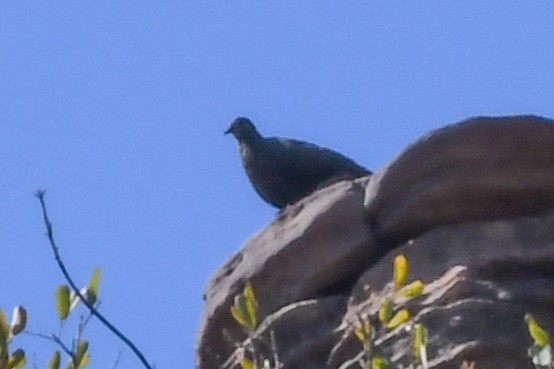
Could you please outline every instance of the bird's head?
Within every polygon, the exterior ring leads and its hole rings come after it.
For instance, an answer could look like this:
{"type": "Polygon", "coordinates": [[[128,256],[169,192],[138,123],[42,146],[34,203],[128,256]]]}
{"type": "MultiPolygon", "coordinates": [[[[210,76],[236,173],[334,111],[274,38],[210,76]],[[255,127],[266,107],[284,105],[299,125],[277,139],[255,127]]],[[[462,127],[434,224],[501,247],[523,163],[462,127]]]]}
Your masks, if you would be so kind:
{"type": "Polygon", "coordinates": [[[254,125],[248,118],[242,117],[237,117],[231,124],[229,128],[224,134],[232,134],[240,142],[251,143],[257,140],[262,138],[254,125]]]}

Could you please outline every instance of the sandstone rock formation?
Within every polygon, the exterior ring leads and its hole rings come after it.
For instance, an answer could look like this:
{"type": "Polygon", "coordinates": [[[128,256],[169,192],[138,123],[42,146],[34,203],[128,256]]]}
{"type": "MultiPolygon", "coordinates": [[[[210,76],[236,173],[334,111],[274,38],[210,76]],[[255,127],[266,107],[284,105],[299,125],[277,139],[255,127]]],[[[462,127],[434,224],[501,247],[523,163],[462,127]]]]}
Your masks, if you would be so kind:
{"type": "Polygon", "coordinates": [[[338,183],[315,193],[282,211],[270,225],[253,237],[212,278],[206,290],[204,313],[197,345],[197,369],[235,368],[244,350],[238,347],[255,341],[258,355],[274,360],[275,351],[284,369],[360,368],[358,361],[363,355],[362,345],[353,334],[353,324],[362,316],[369,316],[376,330],[374,351],[386,357],[397,367],[405,367],[413,362],[409,329],[414,322],[426,324],[428,332],[428,357],[431,368],[459,368],[463,360],[474,360],[477,368],[533,368],[525,350],[532,344],[523,317],[526,312],[533,313],[544,328],[554,334],[554,133],[552,122],[536,117],[525,116],[499,119],[477,118],[433,132],[412,145],[373,177],[338,183]],[[229,309],[247,281],[251,281],[256,291],[261,322],[250,339],[232,318],[229,309]],[[423,295],[409,299],[392,292],[392,261],[397,254],[404,254],[409,262],[411,280],[420,279],[426,283],[423,295]],[[409,322],[391,330],[383,327],[376,317],[384,295],[393,298],[395,310],[406,307],[413,317],[409,322]]]}
{"type": "MultiPolygon", "coordinates": [[[[305,300],[328,296],[345,296],[356,278],[369,266],[377,252],[373,244],[370,229],[365,225],[362,205],[367,178],[348,182],[342,182],[323,189],[283,210],[272,224],[249,240],[236,255],[217,271],[209,283],[205,296],[206,303],[198,346],[198,368],[220,368],[235,348],[226,336],[231,336],[233,340],[241,341],[246,337],[230,315],[229,308],[235,295],[241,291],[247,281],[251,281],[255,288],[260,306],[260,315],[264,317],[290,304],[305,300]]],[[[311,335],[310,330],[318,331],[326,324],[316,319],[305,336],[311,335]]],[[[317,301],[311,314],[319,314],[326,302],[317,301]]],[[[335,310],[335,320],[340,319],[342,311],[335,310]]],[[[325,362],[325,357],[319,356],[320,364],[325,362]]],[[[332,346],[328,345],[323,349],[329,351],[332,346]]],[[[297,346],[301,343],[296,341],[292,344],[297,346]]],[[[346,306],[343,300],[342,309],[346,306]]]]}
{"type": "MultiPolygon", "coordinates": [[[[390,279],[393,257],[400,253],[406,256],[410,264],[410,278],[423,280],[427,285],[423,294],[415,299],[397,298],[398,308],[407,307],[416,321],[424,323],[429,331],[429,356],[432,368],[459,368],[463,360],[475,360],[478,368],[533,368],[525,350],[531,343],[523,317],[526,312],[533,312],[547,331],[554,332],[554,213],[542,217],[467,223],[438,227],[390,252],[359,278],[350,294],[352,300],[344,318],[345,322],[354,321],[357,314],[375,315],[380,303],[379,295],[391,289],[390,279]],[[379,291],[370,299],[368,291],[379,291]]],[[[410,335],[401,327],[383,335],[378,347],[385,355],[406,366],[411,360],[410,335]]],[[[348,331],[352,329],[346,323],[342,327],[348,339],[336,345],[329,359],[328,368],[359,368],[358,364],[341,365],[360,352],[359,344],[348,331]]]]}
{"type": "Polygon", "coordinates": [[[534,116],[516,116],[497,118],[483,117],[473,118],[429,133],[402,152],[384,168],[372,176],[372,182],[368,187],[364,202],[368,219],[373,223],[376,238],[385,243],[396,244],[414,237],[429,229],[440,225],[475,220],[487,220],[540,214],[554,207],[554,131],[553,127],[554,121],[534,116]]]}

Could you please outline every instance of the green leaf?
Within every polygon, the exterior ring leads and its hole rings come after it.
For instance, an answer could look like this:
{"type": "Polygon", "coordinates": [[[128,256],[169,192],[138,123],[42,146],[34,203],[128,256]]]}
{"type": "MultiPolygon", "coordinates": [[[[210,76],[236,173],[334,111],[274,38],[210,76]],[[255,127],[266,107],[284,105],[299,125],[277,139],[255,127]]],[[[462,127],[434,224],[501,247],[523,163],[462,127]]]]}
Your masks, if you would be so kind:
{"type": "Polygon", "coordinates": [[[381,303],[381,305],[379,311],[379,320],[384,323],[387,324],[390,320],[392,316],[393,309],[392,305],[392,301],[388,297],[384,297],[381,303]]]}
{"type": "Polygon", "coordinates": [[[248,282],[245,287],[243,293],[245,300],[245,308],[248,319],[249,324],[254,330],[257,325],[257,314],[258,304],[255,295],[252,283],[248,282]]]}
{"type": "Polygon", "coordinates": [[[80,339],[78,343],[77,348],[75,355],[75,357],[78,359],[76,360],[79,364],[81,362],[88,350],[89,343],[88,342],[88,341],[80,339]]]}
{"type": "Polygon", "coordinates": [[[246,315],[243,295],[236,295],[234,298],[234,303],[231,307],[230,309],[233,317],[241,326],[246,327],[248,326],[246,315]]]}
{"type": "Polygon", "coordinates": [[[241,368],[244,369],[255,369],[255,365],[254,365],[253,361],[252,361],[247,358],[243,358],[240,362],[241,368]]]}
{"type": "Polygon", "coordinates": [[[525,316],[525,320],[527,323],[529,333],[533,340],[535,344],[541,347],[544,347],[550,344],[549,334],[542,328],[531,314],[527,313],[525,316]]]}
{"type": "Polygon", "coordinates": [[[371,361],[371,369],[392,369],[391,365],[389,364],[387,360],[382,357],[378,356],[374,356],[371,361]]]}
{"type": "Polygon", "coordinates": [[[393,329],[406,322],[410,317],[409,311],[406,309],[402,309],[387,323],[386,327],[390,329],[393,329]]]}
{"type": "Polygon", "coordinates": [[[366,345],[368,344],[371,337],[372,328],[369,320],[367,317],[362,319],[354,324],[354,333],[355,335],[362,344],[366,345]]]}
{"type": "MultiPolygon", "coordinates": [[[[90,362],[90,358],[89,354],[85,354],[81,359],[77,365],[78,365],[77,369],[81,369],[87,366],[90,362]]],[[[71,359],[70,359],[67,365],[67,369],[75,369],[75,365],[73,360],[71,359]]]]}
{"type": "Polygon", "coordinates": [[[25,352],[21,349],[17,349],[10,357],[8,361],[7,368],[8,369],[18,369],[22,368],[26,365],[26,361],[25,352]]]}
{"type": "Polygon", "coordinates": [[[85,354],[82,358],[79,364],[79,369],[85,368],[90,362],[90,356],[89,354],[85,354]]]}
{"type": "Polygon", "coordinates": [[[77,348],[73,356],[68,364],[68,369],[75,369],[75,363],[78,369],[84,368],[90,362],[90,358],[87,352],[89,345],[88,341],[80,339],[77,345],[77,348]]]}
{"type": "Polygon", "coordinates": [[[48,365],[48,369],[59,369],[60,367],[60,362],[61,356],[60,351],[55,351],[52,356],[50,360],[48,365]]]}
{"type": "Polygon", "coordinates": [[[10,327],[7,322],[4,312],[0,309],[0,335],[5,337],[6,341],[8,339],[10,332],[10,327]]]}
{"type": "Polygon", "coordinates": [[[394,286],[395,290],[400,289],[405,283],[406,278],[408,274],[408,263],[406,258],[403,254],[399,254],[394,258],[393,274],[394,286]]]}
{"type": "Polygon", "coordinates": [[[58,318],[63,321],[68,317],[70,304],[70,298],[69,287],[66,285],[60,285],[56,291],[56,306],[57,310],[58,318]]]}
{"type": "Polygon", "coordinates": [[[413,354],[426,368],[427,364],[427,357],[426,353],[427,339],[427,330],[423,324],[415,324],[413,332],[413,354]]]}
{"type": "Polygon", "coordinates": [[[27,321],[27,312],[25,308],[21,306],[16,306],[13,311],[12,316],[12,320],[10,326],[10,336],[14,336],[22,332],[25,328],[27,321]]]}
{"type": "Polygon", "coordinates": [[[416,297],[422,294],[424,289],[425,285],[421,280],[415,280],[415,281],[404,287],[400,292],[401,295],[405,297],[411,298],[416,297]]]}
{"type": "Polygon", "coordinates": [[[235,296],[234,299],[234,303],[230,308],[233,318],[242,326],[248,330],[251,331],[255,330],[257,323],[257,303],[251,283],[247,283],[242,293],[235,296]]]}
{"type": "Polygon", "coordinates": [[[0,368],[4,368],[8,362],[9,356],[8,349],[8,345],[9,327],[7,324],[3,311],[0,308],[0,368]]]}
{"type": "Polygon", "coordinates": [[[86,298],[87,296],[87,301],[90,305],[94,305],[97,301],[98,297],[99,286],[101,271],[101,269],[97,267],[94,270],[89,281],[89,283],[87,286],[87,291],[86,298]]]}

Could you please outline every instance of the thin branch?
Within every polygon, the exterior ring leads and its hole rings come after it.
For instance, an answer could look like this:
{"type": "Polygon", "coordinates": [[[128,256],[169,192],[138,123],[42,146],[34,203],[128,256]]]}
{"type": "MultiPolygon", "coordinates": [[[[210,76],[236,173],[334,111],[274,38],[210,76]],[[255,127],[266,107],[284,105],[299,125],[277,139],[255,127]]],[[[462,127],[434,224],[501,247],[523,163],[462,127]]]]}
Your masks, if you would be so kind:
{"type": "Polygon", "coordinates": [[[119,350],[118,355],[111,369],[116,369],[119,364],[122,354],[121,350],[120,352],[119,350]]]}
{"type": "MultiPolygon", "coordinates": [[[[79,322],[76,336],[73,340],[72,344],[72,348],[75,355],[72,356],[72,360],[74,365],[74,368],[79,368],[79,362],[77,362],[77,354],[76,354],[79,349],[79,345],[82,339],[82,335],[84,330],[84,327],[83,323],[84,319],[81,315],[79,322]]],[[[81,356],[80,360],[84,359],[81,356]]]]}
{"type": "Polygon", "coordinates": [[[46,228],[46,235],[48,239],[56,261],[65,278],[75,293],[92,314],[97,318],[115,335],[126,344],[142,363],[145,368],[150,369],[155,369],[148,362],[141,352],[129,338],[128,338],[118,329],[111,323],[92,305],[88,301],[82,294],[70,276],[60,256],[58,247],[55,240],[53,228],[49,218],[45,202],[45,190],[37,190],[35,195],[39,200],[41,207],[44,224],[46,228]]]}
{"type": "Polygon", "coordinates": [[[44,334],[35,332],[25,331],[27,334],[41,338],[51,341],[59,345],[61,348],[68,356],[73,357],[73,353],[63,342],[59,337],[54,334],[50,335],[51,336],[44,334]]]}
{"type": "MultiPolygon", "coordinates": [[[[61,339],[59,335],[53,334],[50,336],[40,333],[26,331],[26,333],[51,341],[52,341],[59,345],[64,352],[68,355],[73,363],[74,368],[78,368],[79,366],[76,360],[77,359],[75,355],[76,349],[74,346],[71,350],[68,348],[61,339]]],[[[74,343],[73,341],[73,347],[74,345],[75,347],[74,343]]]]}
{"type": "MultiPolygon", "coordinates": [[[[85,326],[86,327],[93,316],[93,314],[89,312],[89,313],[85,320],[84,321],[83,330],[85,326]]],[[[99,300],[95,303],[95,308],[97,311],[102,303],[102,302],[103,301],[99,300]]]]}
{"type": "Polygon", "coordinates": [[[274,368],[276,369],[280,369],[282,368],[282,364],[280,362],[279,356],[278,354],[276,341],[275,336],[275,331],[271,328],[270,333],[271,351],[273,352],[274,368]]]}

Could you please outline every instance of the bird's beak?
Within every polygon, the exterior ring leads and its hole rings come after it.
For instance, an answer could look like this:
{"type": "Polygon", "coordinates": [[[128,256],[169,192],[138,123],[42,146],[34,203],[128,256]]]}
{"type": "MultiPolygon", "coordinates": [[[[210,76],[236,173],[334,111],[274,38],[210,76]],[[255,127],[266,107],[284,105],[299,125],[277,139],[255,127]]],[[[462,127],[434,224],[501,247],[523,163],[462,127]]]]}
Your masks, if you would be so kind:
{"type": "Polygon", "coordinates": [[[232,133],[232,131],[231,127],[225,131],[224,134],[225,135],[232,133]]]}

